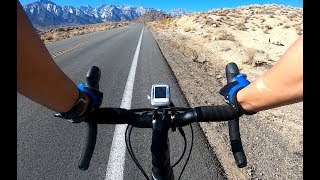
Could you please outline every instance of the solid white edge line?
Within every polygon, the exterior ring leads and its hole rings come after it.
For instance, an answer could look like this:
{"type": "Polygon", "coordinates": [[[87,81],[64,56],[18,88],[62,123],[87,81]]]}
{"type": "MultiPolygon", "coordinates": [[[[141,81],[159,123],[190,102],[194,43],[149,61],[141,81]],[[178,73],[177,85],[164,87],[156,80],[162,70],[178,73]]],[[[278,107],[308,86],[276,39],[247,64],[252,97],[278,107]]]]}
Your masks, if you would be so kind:
{"type": "MultiPolygon", "coordinates": [[[[115,128],[109,157],[106,174],[105,180],[123,180],[124,173],[125,155],[126,151],[125,136],[125,131],[127,126],[126,124],[122,124],[120,125],[116,125],[115,128]]],[[[139,39],[133,59],[129,73],[124,92],[120,107],[121,108],[131,109],[131,103],[134,84],[136,69],[137,66],[140,49],[142,37],[144,29],[145,28],[143,28],[139,39]]]]}

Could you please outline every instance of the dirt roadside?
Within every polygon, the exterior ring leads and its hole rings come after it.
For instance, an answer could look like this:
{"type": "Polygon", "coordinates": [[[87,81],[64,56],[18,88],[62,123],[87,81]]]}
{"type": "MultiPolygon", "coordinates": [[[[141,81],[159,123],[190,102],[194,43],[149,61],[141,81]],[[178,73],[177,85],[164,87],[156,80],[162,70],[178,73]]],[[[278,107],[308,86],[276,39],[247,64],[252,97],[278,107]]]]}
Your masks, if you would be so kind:
{"type": "MultiPolygon", "coordinates": [[[[235,163],[233,157],[230,147],[227,123],[223,122],[215,123],[200,123],[200,124],[212,147],[216,153],[229,179],[303,179],[303,152],[302,121],[302,113],[303,107],[302,103],[298,103],[291,105],[277,108],[257,113],[253,116],[242,116],[240,119],[240,128],[243,146],[248,160],[247,166],[243,168],[238,168],[235,163]]],[[[219,104],[224,103],[223,99],[218,93],[224,82],[223,77],[218,79],[204,69],[207,68],[200,62],[193,61],[191,57],[186,56],[177,48],[172,44],[171,37],[165,33],[155,32],[151,30],[156,41],[178,80],[180,86],[191,106],[211,104],[219,104]]],[[[216,66],[226,66],[225,62],[221,62],[220,64],[216,64],[216,66]]],[[[242,67],[240,71],[246,72],[246,69],[242,67]]]]}

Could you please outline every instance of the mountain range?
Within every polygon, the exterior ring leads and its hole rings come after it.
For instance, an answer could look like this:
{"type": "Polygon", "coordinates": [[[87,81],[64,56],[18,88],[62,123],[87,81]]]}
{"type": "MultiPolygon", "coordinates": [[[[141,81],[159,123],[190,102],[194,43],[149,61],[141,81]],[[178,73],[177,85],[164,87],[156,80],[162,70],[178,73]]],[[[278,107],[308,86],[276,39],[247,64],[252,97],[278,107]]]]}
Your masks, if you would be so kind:
{"type": "Polygon", "coordinates": [[[35,28],[40,29],[46,29],[74,25],[80,25],[98,23],[110,21],[113,22],[127,21],[131,21],[141,16],[147,12],[152,11],[158,11],[164,14],[168,14],[169,16],[174,17],[186,14],[191,13],[191,11],[179,8],[166,12],[161,10],[157,10],[153,8],[145,8],[141,6],[114,5],[110,4],[104,4],[97,7],[92,7],[88,5],[84,6],[77,7],[69,6],[60,6],[49,0],[40,0],[23,6],[25,11],[29,18],[35,28]]]}

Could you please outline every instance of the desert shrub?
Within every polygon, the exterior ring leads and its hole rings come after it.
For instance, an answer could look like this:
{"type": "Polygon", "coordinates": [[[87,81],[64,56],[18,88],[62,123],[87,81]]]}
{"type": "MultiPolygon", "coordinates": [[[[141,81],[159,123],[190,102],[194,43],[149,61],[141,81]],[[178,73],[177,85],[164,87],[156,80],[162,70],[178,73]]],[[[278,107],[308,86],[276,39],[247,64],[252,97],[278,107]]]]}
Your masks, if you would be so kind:
{"type": "Polygon", "coordinates": [[[178,42],[174,40],[170,40],[170,44],[173,45],[171,46],[177,49],[187,57],[191,58],[194,61],[196,61],[199,56],[196,50],[192,48],[187,45],[185,44],[187,43],[181,43],[181,41],[178,42]]]}
{"type": "Polygon", "coordinates": [[[220,50],[226,52],[231,50],[231,47],[225,47],[220,50]]]}
{"type": "Polygon", "coordinates": [[[237,29],[244,31],[248,28],[244,25],[246,24],[242,22],[236,24],[237,29]]]}
{"type": "Polygon", "coordinates": [[[286,29],[290,28],[290,25],[286,24],[287,25],[284,25],[285,30],[286,29]]]}
{"type": "Polygon", "coordinates": [[[294,13],[289,13],[287,16],[287,18],[291,20],[295,18],[297,15],[297,13],[292,12],[294,13]]]}
{"type": "Polygon", "coordinates": [[[183,29],[185,30],[183,31],[187,32],[191,31],[191,28],[189,27],[187,27],[183,29]]]}
{"type": "Polygon", "coordinates": [[[244,19],[244,23],[247,23],[250,18],[250,16],[246,16],[244,19]]]}
{"type": "Polygon", "coordinates": [[[208,18],[205,22],[205,24],[210,26],[214,24],[214,22],[211,18],[210,21],[208,18]]]}
{"type": "Polygon", "coordinates": [[[48,41],[49,41],[53,40],[53,36],[52,35],[48,35],[47,37],[46,35],[44,39],[48,41]]]}
{"type": "Polygon", "coordinates": [[[301,35],[303,31],[302,26],[301,24],[296,24],[294,27],[298,35],[301,35]]]}
{"type": "Polygon", "coordinates": [[[235,39],[234,35],[225,30],[220,30],[222,31],[218,31],[217,38],[217,40],[224,40],[235,41],[235,39]]]}
{"type": "Polygon", "coordinates": [[[228,9],[222,9],[217,11],[217,15],[221,16],[225,16],[229,14],[230,12],[230,10],[228,9]]]}
{"type": "Polygon", "coordinates": [[[246,55],[245,59],[246,58],[243,62],[244,64],[253,65],[255,56],[258,51],[257,50],[252,48],[249,48],[245,50],[245,55],[246,55]]]}
{"type": "Polygon", "coordinates": [[[268,54],[267,55],[264,51],[251,48],[249,48],[245,50],[245,54],[246,56],[244,62],[243,60],[243,64],[246,64],[255,67],[259,67],[261,66],[267,68],[269,68],[273,65],[270,62],[270,58],[268,54]]]}
{"type": "Polygon", "coordinates": [[[273,27],[269,25],[265,25],[265,28],[269,30],[273,29],[273,27]]]}
{"type": "Polygon", "coordinates": [[[179,49],[185,56],[189,57],[194,61],[198,58],[198,54],[197,51],[192,48],[191,48],[184,44],[180,45],[179,49]]]}

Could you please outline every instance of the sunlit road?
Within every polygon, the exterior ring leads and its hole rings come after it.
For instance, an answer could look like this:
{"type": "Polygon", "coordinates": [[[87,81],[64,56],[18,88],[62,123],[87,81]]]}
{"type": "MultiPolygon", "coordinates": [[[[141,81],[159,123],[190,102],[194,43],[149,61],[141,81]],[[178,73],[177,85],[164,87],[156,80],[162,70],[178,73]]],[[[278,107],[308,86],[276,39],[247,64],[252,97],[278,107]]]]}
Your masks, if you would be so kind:
{"type": "MultiPolygon", "coordinates": [[[[174,76],[162,55],[159,48],[148,29],[139,24],[88,34],[71,38],[46,45],[55,61],[64,72],[76,83],[84,82],[87,71],[93,65],[98,66],[101,70],[100,90],[104,93],[102,107],[110,106],[115,107],[120,107],[129,72],[141,33],[144,27],[142,36],[134,82],[133,94],[131,104],[131,108],[151,107],[150,102],[147,98],[152,84],[157,83],[168,83],[171,87],[172,102],[178,107],[187,107],[186,99],[180,89],[174,76]]],[[[17,93],[17,179],[21,180],[52,179],[66,180],[71,179],[77,180],[82,179],[105,179],[111,146],[114,134],[115,125],[98,125],[98,132],[96,148],[88,171],[82,171],[77,167],[84,144],[87,123],[73,124],[59,118],[54,117],[54,112],[24,97],[17,93]]],[[[193,124],[194,134],[194,144],[189,163],[186,167],[181,179],[199,180],[210,179],[226,179],[218,161],[197,124],[193,124]]],[[[134,128],[132,134],[132,143],[135,154],[149,176],[151,172],[151,130],[134,128]]],[[[182,153],[184,142],[178,131],[170,132],[170,139],[171,161],[173,165],[182,153]]],[[[129,180],[138,179],[145,179],[126,151],[124,164],[123,179],[129,180]]],[[[173,169],[177,180],[187,156],[173,169]]],[[[187,135],[188,145],[187,150],[189,150],[191,139],[190,126],[184,128],[187,135]]]]}

